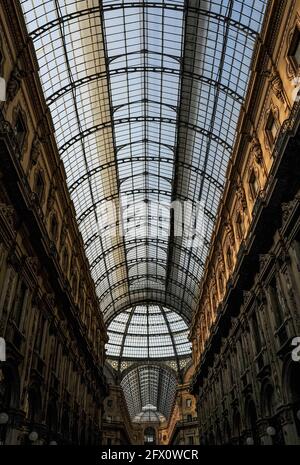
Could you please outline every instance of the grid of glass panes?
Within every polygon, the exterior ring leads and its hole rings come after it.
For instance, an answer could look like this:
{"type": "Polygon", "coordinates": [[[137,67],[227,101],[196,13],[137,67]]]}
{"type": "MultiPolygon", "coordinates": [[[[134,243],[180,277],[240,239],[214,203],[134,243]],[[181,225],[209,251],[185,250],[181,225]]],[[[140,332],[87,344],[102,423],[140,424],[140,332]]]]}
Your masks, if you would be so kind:
{"type": "Polygon", "coordinates": [[[157,414],[161,414],[166,418],[168,418],[173,404],[176,391],[177,380],[175,374],[170,370],[151,364],[143,364],[129,371],[124,377],[121,382],[127,405],[130,415],[133,418],[139,415],[143,416],[143,408],[149,406],[149,411],[151,410],[151,406],[155,406],[157,414]]]}
{"type": "Polygon", "coordinates": [[[177,356],[190,355],[191,351],[191,345],[188,339],[188,327],[180,315],[162,306],[149,305],[141,306],[138,305],[126,310],[113,319],[108,328],[109,341],[106,346],[108,358],[135,359],[159,359],[176,358],[177,356]]]}
{"type": "MultiPolygon", "coordinates": [[[[227,164],[234,141],[238,116],[245,95],[254,43],[261,26],[266,0],[225,0],[221,2],[210,0],[192,0],[187,3],[179,0],[147,2],[83,0],[79,2],[74,0],[21,0],[29,32],[33,39],[40,67],[40,77],[54,122],[57,142],[66,171],[68,183],[103,312],[108,320],[126,306],[145,300],[164,303],[180,312],[189,320],[197,302],[199,285],[224,181],[227,164]],[[166,209],[162,221],[154,204],[169,201],[174,198],[190,202],[195,206],[200,203],[201,219],[192,238],[186,236],[169,239],[170,216],[166,209]],[[131,202],[125,220],[118,215],[109,223],[103,221],[102,209],[106,208],[107,201],[117,199],[121,193],[131,202]],[[119,223],[126,235],[112,239],[112,231],[119,223]],[[143,211],[136,206],[147,200],[143,211]]],[[[185,231],[191,233],[192,224],[185,231]]]]}

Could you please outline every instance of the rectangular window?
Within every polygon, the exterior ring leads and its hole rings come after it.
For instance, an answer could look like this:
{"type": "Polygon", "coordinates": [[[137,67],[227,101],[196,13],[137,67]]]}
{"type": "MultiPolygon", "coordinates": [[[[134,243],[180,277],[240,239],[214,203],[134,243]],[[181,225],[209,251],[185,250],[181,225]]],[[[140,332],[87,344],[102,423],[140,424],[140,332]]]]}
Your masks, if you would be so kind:
{"type": "Polygon", "coordinates": [[[254,339],[256,351],[256,353],[259,353],[261,349],[262,345],[261,340],[261,336],[259,328],[256,314],[254,312],[252,319],[252,326],[254,335],[254,339]]]}
{"type": "Polygon", "coordinates": [[[192,405],[192,399],[188,398],[187,400],[186,398],[186,407],[190,408],[192,405]]]}
{"type": "Polygon", "coordinates": [[[282,294],[276,282],[275,278],[274,278],[271,283],[271,287],[270,285],[271,291],[272,311],[275,319],[275,323],[276,329],[279,328],[282,324],[284,320],[284,316],[285,304],[282,294]]]}
{"type": "Polygon", "coordinates": [[[241,215],[239,214],[238,214],[236,222],[236,226],[237,234],[239,239],[243,239],[244,235],[244,226],[241,215]]]}
{"type": "Polygon", "coordinates": [[[277,136],[277,132],[278,130],[276,120],[272,112],[273,111],[271,111],[268,118],[266,126],[266,131],[269,143],[269,144],[271,147],[274,143],[277,136]]]}
{"type": "Polygon", "coordinates": [[[39,172],[37,175],[35,185],[35,189],[34,189],[40,202],[41,202],[44,192],[44,180],[41,173],[39,172]]]}
{"type": "Polygon", "coordinates": [[[252,171],[249,181],[250,189],[252,198],[255,199],[256,199],[259,190],[259,186],[257,178],[254,171],[252,171]]]}
{"type": "Polygon", "coordinates": [[[226,252],[227,264],[229,269],[233,268],[232,267],[232,254],[231,249],[232,248],[228,247],[226,252]]]}
{"type": "Polygon", "coordinates": [[[15,309],[15,322],[18,327],[20,327],[21,320],[25,302],[26,301],[27,293],[27,288],[23,282],[22,281],[19,287],[17,298],[15,309]]]}
{"type": "Polygon", "coordinates": [[[17,117],[15,127],[15,133],[18,144],[21,151],[22,151],[25,139],[26,133],[26,128],[22,117],[20,113],[17,117]]]}
{"type": "Polygon", "coordinates": [[[298,73],[300,65],[300,30],[297,26],[294,32],[290,47],[288,52],[288,56],[291,63],[293,67],[295,72],[298,73]]]}
{"type": "Polygon", "coordinates": [[[43,339],[44,333],[45,319],[41,316],[38,327],[36,339],[35,344],[35,349],[40,357],[41,355],[41,354],[43,339]]]}

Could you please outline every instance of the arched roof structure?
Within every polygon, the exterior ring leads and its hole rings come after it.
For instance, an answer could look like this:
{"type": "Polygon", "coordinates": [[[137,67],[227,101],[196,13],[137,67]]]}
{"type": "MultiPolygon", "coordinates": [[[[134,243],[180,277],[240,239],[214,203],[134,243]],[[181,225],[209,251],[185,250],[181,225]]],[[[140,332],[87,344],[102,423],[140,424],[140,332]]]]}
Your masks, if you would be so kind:
{"type": "Polygon", "coordinates": [[[65,168],[68,184],[104,318],[108,325],[126,309],[148,304],[176,312],[188,325],[198,301],[200,280],[203,272],[218,207],[222,194],[227,166],[235,140],[238,120],[246,92],[254,47],[262,25],[267,0],[154,0],[150,1],[74,0],[21,0],[28,30],[34,44],[40,68],[40,78],[53,119],[57,144],[65,168]]]}

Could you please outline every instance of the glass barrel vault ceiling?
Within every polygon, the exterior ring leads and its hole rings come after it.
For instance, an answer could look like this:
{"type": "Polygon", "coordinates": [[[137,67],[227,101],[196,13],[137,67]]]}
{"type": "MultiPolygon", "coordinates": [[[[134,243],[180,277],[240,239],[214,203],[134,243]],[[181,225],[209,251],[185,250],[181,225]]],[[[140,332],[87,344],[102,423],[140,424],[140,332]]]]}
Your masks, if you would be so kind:
{"type": "Polygon", "coordinates": [[[145,365],[139,365],[127,373],[121,381],[121,385],[123,389],[130,416],[135,421],[147,420],[156,421],[161,416],[167,419],[170,414],[175,397],[177,381],[175,375],[171,370],[156,365],[149,364],[145,365]]]}
{"type": "MultiPolygon", "coordinates": [[[[234,142],[238,118],[245,96],[254,45],[261,28],[267,0],[172,0],[168,1],[54,0],[20,0],[29,33],[34,43],[40,68],[40,76],[46,100],[53,118],[58,148],[67,174],[67,180],[103,314],[111,335],[108,353],[112,359],[137,358],[139,354],[149,360],[155,357],[156,338],[148,331],[150,318],[166,319],[158,324],[166,356],[178,358],[187,348],[185,332],[197,303],[201,278],[224,182],[228,162],[234,142]],[[167,206],[174,200],[188,203],[195,209],[200,205],[201,219],[191,237],[194,223],[189,225],[181,236],[176,233],[179,221],[167,206]],[[177,312],[182,330],[172,337],[166,322],[177,312]],[[113,214],[106,214],[111,202],[117,207],[113,214]],[[122,327],[126,334],[121,338],[122,327]]],[[[161,415],[168,416],[168,412],[159,402],[166,377],[158,365],[152,369],[146,364],[141,378],[139,369],[133,369],[123,378],[122,383],[132,417],[138,416],[147,404],[154,406],[161,415]],[[129,389],[140,392],[130,399],[129,389]]]]}
{"type": "Polygon", "coordinates": [[[66,170],[68,183],[105,320],[110,321],[117,313],[134,304],[148,302],[159,303],[175,310],[188,322],[197,303],[199,285],[224,181],[225,172],[234,140],[237,121],[246,90],[253,47],[261,26],[267,0],[124,1],[68,0],[21,0],[28,29],[34,43],[40,67],[40,75],[46,99],[53,117],[58,147],[66,170]],[[200,200],[203,206],[203,219],[200,232],[193,239],[175,236],[169,210],[162,217],[155,204],[168,203],[175,199],[196,203],[200,200]],[[117,200],[120,194],[125,194],[132,205],[125,218],[119,212],[109,221],[104,221],[101,212],[109,200],[117,200]],[[143,199],[147,202],[143,211],[137,214],[135,207],[143,199]],[[116,225],[122,225],[123,236],[111,234],[116,225]]]}

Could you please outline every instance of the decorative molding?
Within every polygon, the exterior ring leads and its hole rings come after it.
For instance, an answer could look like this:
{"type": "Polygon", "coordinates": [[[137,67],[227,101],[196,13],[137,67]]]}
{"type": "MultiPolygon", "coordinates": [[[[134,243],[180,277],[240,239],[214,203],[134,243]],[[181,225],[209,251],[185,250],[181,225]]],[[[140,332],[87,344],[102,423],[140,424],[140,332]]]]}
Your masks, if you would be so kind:
{"type": "Polygon", "coordinates": [[[30,156],[30,160],[32,165],[36,165],[41,153],[41,142],[38,136],[36,135],[33,140],[31,148],[30,156]]]}
{"type": "Polygon", "coordinates": [[[234,187],[232,188],[236,190],[236,193],[239,204],[243,212],[244,211],[247,209],[247,202],[244,188],[243,187],[241,182],[239,181],[237,181],[234,187]]]}
{"type": "Polygon", "coordinates": [[[51,182],[51,183],[48,196],[47,203],[47,210],[52,210],[52,209],[54,205],[55,200],[55,196],[57,188],[56,182],[54,178],[53,178],[51,182]]]}
{"type": "Polygon", "coordinates": [[[271,87],[274,93],[278,100],[279,100],[283,103],[286,103],[284,92],[283,84],[280,76],[277,70],[273,70],[273,72],[271,74],[270,79],[271,87]]]}
{"type": "Polygon", "coordinates": [[[0,203],[0,215],[13,231],[16,232],[16,216],[15,209],[11,206],[4,203],[0,203]]]}
{"type": "Polygon", "coordinates": [[[258,140],[257,136],[254,136],[251,143],[251,147],[250,150],[256,163],[260,166],[263,162],[263,153],[261,145],[259,139],[258,140]]]}
{"type": "Polygon", "coordinates": [[[7,102],[12,102],[15,98],[21,86],[21,83],[26,74],[24,71],[20,70],[18,66],[16,65],[12,71],[9,78],[8,83],[7,81],[6,94],[7,102]]]}
{"type": "Polygon", "coordinates": [[[230,245],[233,247],[234,247],[235,243],[233,229],[231,224],[229,220],[228,220],[224,222],[224,226],[226,234],[227,238],[228,237],[230,245]]]}

